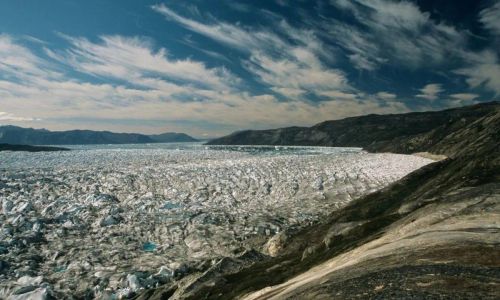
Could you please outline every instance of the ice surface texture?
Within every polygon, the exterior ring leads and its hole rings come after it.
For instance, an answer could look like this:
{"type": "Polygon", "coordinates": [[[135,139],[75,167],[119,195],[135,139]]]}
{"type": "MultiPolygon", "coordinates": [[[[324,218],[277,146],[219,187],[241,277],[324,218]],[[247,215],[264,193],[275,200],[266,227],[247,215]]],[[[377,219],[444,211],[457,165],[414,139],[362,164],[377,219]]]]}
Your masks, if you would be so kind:
{"type": "Polygon", "coordinates": [[[255,148],[212,148],[197,147],[183,150],[150,148],[140,149],[87,149],[55,153],[0,153],[0,265],[0,295],[6,296],[26,286],[16,281],[20,278],[36,278],[43,275],[43,281],[33,285],[32,292],[48,289],[64,294],[85,294],[102,295],[106,292],[121,294],[160,283],[181,272],[185,272],[195,262],[202,262],[224,256],[233,256],[256,241],[265,241],[282,230],[302,227],[343,206],[353,199],[384,187],[431,161],[421,157],[391,154],[369,154],[352,149],[292,148],[265,149],[255,148]]]}

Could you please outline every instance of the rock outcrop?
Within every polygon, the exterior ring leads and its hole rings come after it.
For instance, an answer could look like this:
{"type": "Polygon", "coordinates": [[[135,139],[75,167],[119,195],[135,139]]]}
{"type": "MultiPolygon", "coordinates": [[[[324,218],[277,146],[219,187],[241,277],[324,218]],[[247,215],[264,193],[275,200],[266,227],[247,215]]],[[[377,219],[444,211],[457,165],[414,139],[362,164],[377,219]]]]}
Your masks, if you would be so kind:
{"type": "Polygon", "coordinates": [[[220,272],[215,275],[216,281],[205,280],[206,284],[200,284],[185,294],[175,291],[183,289],[181,285],[162,287],[139,296],[140,299],[165,299],[173,295],[175,299],[356,299],[364,298],[433,299],[500,299],[500,260],[498,254],[500,243],[500,107],[497,102],[440,112],[382,116],[369,116],[322,123],[310,129],[295,128],[264,132],[268,135],[252,132],[240,133],[211,143],[236,143],[311,144],[339,146],[362,146],[371,151],[426,152],[445,155],[449,158],[426,166],[384,189],[354,201],[344,208],[334,212],[321,223],[309,227],[287,238],[285,245],[280,245],[278,253],[249,265],[236,272],[220,272]]]}

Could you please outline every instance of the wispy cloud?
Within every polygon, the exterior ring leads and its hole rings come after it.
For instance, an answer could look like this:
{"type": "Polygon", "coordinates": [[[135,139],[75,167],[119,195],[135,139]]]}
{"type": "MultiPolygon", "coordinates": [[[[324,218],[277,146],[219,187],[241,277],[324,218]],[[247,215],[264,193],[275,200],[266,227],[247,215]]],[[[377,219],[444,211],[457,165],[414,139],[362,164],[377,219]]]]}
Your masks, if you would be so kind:
{"type": "Polygon", "coordinates": [[[288,24],[285,20],[281,19],[275,24],[274,28],[264,28],[247,27],[220,21],[212,17],[206,18],[204,22],[182,16],[163,4],[150,7],[155,11],[165,16],[167,20],[177,23],[194,32],[246,53],[252,53],[258,50],[261,52],[268,52],[277,55],[283,54],[283,50],[293,49],[298,46],[306,47],[317,54],[319,53],[324,54],[322,42],[316,37],[313,31],[294,28],[288,24]]]}
{"type": "Polygon", "coordinates": [[[39,119],[27,117],[23,117],[17,116],[13,114],[5,112],[0,112],[0,122],[5,121],[13,122],[30,121],[42,121],[39,119]]]}
{"type": "Polygon", "coordinates": [[[253,7],[247,4],[236,2],[232,0],[228,0],[230,1],[226,1],[226,5],[227,5],[234,10],[240,12],[245,12],[243,13],[251,12],[253,7]]]}
{"type": "Polygon", "coordinates": [[[433,21],[428,13],[422,11],[415,3],[407,1],[367,0],[355,0],[353,1],[330,1],[331,5],[349,13],[357,20],[357,24],[341,23],[337,21],[329,21],[322,24],[331,34],[332,42],[337,43],[347,51],[349,59],[358,69],[372,71],[384,64],[388,64],[402,68],[419,68],[444,64],[449,61],[450,57],[455,57],[459,55],[458,49],[462,49],[465,45],[465,34],[450,26],[433,21]]]}
{"type": "Polygon", "coordinates": [[[447,105],[451,107],[457,107],[474,104],[476,99],[480,96],[479,95],[470,93],[455,93],[457,94],[452,94],[448,97],[450,97],[447,101],[447,105]]]}
{"type": "Polygon", "coordinates": [[[307,92],[308,91],[298,88],[278,87],[272,87],[271,89],[275,92],[277,93],[285,96],[292,99],[297,98],[301,96],[307,92]]]}
{"type": "Polygon", "coordinates": [[[100,36],[101,43],[94,43],[82,38],[65,37],[73,47],[64,53],[56,55],[59,60],[69,64],[79,71],[94,75],[112,77],[127,80],[136,84],[150,85],[155,83],[154,78],[163,77],[172,80],[180,80],[184,82],[221,89],[229,89],[231,84],[236,84],[237,77],[224,68],[208,68],[201,62],[188,59],[173,59],[168,57],[168,52],[164,47],[155,51],[151,42],[147,40],[134,37],[112,36],[100,36]],[[148,77],[142,76],[149,73],[148,77]]]}
{"type": "Polygon", "coordinates": [[[325,50],[323,43],[315,35],[313,31],[294,28],[283,20],[277,23],[274,31],[264,30],[257,28],[248,28],[215,20],[208,24],[181,16],[166,6],[162,4],[153,6],[152,9],[160,13],[169,19],[195,32],[240,50],[249,54],[249,58],[243,61],[243,66],[257,77],[261,83],[270,86],[271,90],[286,97],[297,97],[306,93],[318,94],[328,91],[344,91],[352,89],[344,72],[327,66],[322,62],[326,60],[332,60],[331,53],[325,50]]]}
{"type": "Polygon", "coordinates": [[[234,64],[233,63],[229,58],[222,54],[217,52],[205,49],[204,48],[203,46],[198,44],[197,42],[192,39],[191,35],[187,35],[189,36],[184,37],[182,41],[181,42],[185,45],[186,45],[203,53],[209,56],[225,62],[230,64],[234,64]]]}
{"type": "Polygon", "coordinates": [[[489,32],[492,36],[490,40],[492,45],[480,51],[462,51],[463,65],[459,68],[455,69],[453,73],[465,76],[467,84],[472,88],[480,88],[494,92],[496,96],[500,95],[500,59],[498,49],[500,42],[500,1],[496,0],[492,5],[483,9],[479,14],[478,19],[489,32]]]}
{"type": "MultiPolygon", "coordinates": [[[[435,71],[448,72],[466,77],[466,81],[471,88],[483,88],[494,92],[498,95],[500,91],[500,66],[496,49],[497,45],[490,45],[480,52],[468,48],[470,33],[444,22],[438,22],[430,17],[430,13],[422,11],[416,3],[408,1],[372,0],[331,0],[330,4],[352,16],[358,22],[354,23],[347,23],[333,20],[325,20],[315,23],[330,32],[330,41],[337,44],[344,49],[349,60],[358,70],[377,71],[382,65],[400,69],[423,70],[431,68],[435,71]]],[[[499,36],[500,32],[500,1],[495,1],[491,6],[483,9],[477,19],[494,35],[499,36]]],[[[422,92],[418,97],[431,100],[436,99],[436,94],[422,92]]]]}
{"type": "Polygon", "coordinates": [[[490,50],[486,50],[479,53],[468,53],[467,58],[467,64],[463,67],[454,71],[454,73],[465,76],[467,77],[466,82],[472,88],[484,87],[485,89],[490,90],[496,93],[496,95],[500,95],[500,66],[498,54],[495,52],[490,50]]]}
{"type": "Polygon", "coordinates": [[[18,44],[10,35],[0,34],[0,78],[7,76],[14,77],[18,79],[27,80],[32,77],[57,78],[61,75],[53,69],[46,62],[35,55],[26,48],[18,44]]]}
{"type": "Polygon", "coordinates": [[[455,94],[451,94],[450,97],[457,100],[467,101],[471,101],[479,97],[479,95],[478,94],[466,93],[459,93],[455,94]]]}
{"type": "Polygon", "coordinates": [[[170,20],[178,23],[193,31],[218,41],[229,45],[244,51],[249,47],[257,43],[261,44],[264,42],[271,43],[276,38],[272,35],[267,36],[263,35],[257,37],[251,34],[247,30],[241,29],[231,24],[223,22],[218,22],[215,24],[206,24],[181,16],[163,4],[153,5],[151,8],[155,11],[163,15],[170,20]]]}
{"type": "Polygon", "coordinates": [[[378,98],[383,99],[387,101],[392,101],[397,99],[397,95],[393,93],[385,92],[378,92],[376,95],[378,98]]]}
{"type": "Polygon", "coordinates": [[[444,91],[441,84],[427,84],[427,85],[423,87],[420,91],[421,93],[416,95],[416,97],[422,98],[433,101],[437,99],[438,99],[439,94],[443,92],[444,91]]]}
{"type": "MultiPolygon", "coordinates": [[[[287,101],[283,101],[270,94],[254,95],[243,90],[232,88],[231,81],[225,82],[224,75],[218,76],[217,71],[191,61],[181,62],[195,67],[206,76],[216,77],[212,84],[197,86],[198,76],[178,65],[178,61],[169,59],[166,49],[154,51],[140,39],[121,37],[104,37],[97,44],[84,39],[67,37],[71,47],[64,51],[45,50],[50,58],[42,58],[9,37],[3,39],[3,49],[17,49],[10,52],[8,68],[15,76],[0,78],[0,96],[3,111],[2,118],[5,122],[17,122],[29,126],[57,128],[85,128],[127,131],[138,131],[136,123],[145,124],[153,120],[160,124],[176,124],[169,128],[194,134],[208,133],[206,128],[183,127],[175,122],[190,122],[196,124],[218,124],[209,133],[215,135],[238,129],[251,128],[264,128],[291,125],[310,125],[326,119],[332,119],[372,112],[395,112],[408,110],[401,102],[384,107],[376,98],[357,99],[351,94],[332,91],[322,91],[328,99],[318,104],[291,98],[287,101]],[[58,69],[61,63],[69,65],[81,72],[97,76],[102,83],[83,81],[64,74],[53,76],[49,73],[41,73],[46,69],[58,69]],[[13,68],[14,62],[20,62],[29,58],[27,66],[13,68]],[[159,70],[155,64],[163,64],[165,69],[159,70]],[[74,123],[81,119],[88,120],[84,123],[74,123]],[[173,70],[187,74],[172,74],[173,70]],[[220,84],[229,88],[221,89],[220,84]],[[29,80],[18,80],[25,77],[29,80]]],[[[302,93],[301,89],[278,90],[277,92],[290,95],[302,93]]],[[[169,130],[164,126],[147,129],[142,125],[142,130],[156,132],[160,129],[169,130]]]]}
{"type": "MultiPolygon", "coordinates": [[[[246,68],[260,78],[261,82],[271,85],[276,91],[286,91],[291,89],[308,91],[312,93],[319,94],[324,91],[331,90],[345,91],[350,89],[347,78],[343,72],[339,70],[325,68],[320,65],[304,63],[304,61],[289,59],[285,59],[275,58],[265,54],[255,53],[251,57],[245,64],[246,68]]],[[[287,96],[287,92],[283,95],[287,96]]]]}
{"type": "Polygon", "coordinates": [[[486,29],[490,30],[494,35],[500,36],[500,1],[496,0],[493,5],[484,9],[480,12],[480,17],[479,19],[480,21],[486,29]]]}

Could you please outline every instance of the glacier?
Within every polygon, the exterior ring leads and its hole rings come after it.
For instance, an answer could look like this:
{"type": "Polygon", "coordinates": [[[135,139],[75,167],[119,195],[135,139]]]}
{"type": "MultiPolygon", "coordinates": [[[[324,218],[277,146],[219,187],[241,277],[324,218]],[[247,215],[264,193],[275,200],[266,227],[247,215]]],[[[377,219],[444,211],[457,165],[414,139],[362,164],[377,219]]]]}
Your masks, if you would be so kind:
{"type": "Polygon", "coordinates": [[[42,152],[38,153],[0,152],[0,298],[23,299],[30,293],[38,295],[74,295],[108,299],[126,297],[141,289],[153,287],[215,263],[222,257],[234,256],[248,249],[262,250],[266,243],[284,231],[290,232],[319,221],[326,215],[346,205],[352,200],[382,188],[433,161],[422,157],[386,153],[372,154],[357,148],[228,146],[223,147],[195,145],[164,147],[160,145],[75,147],[69,152],[42,152]]]}

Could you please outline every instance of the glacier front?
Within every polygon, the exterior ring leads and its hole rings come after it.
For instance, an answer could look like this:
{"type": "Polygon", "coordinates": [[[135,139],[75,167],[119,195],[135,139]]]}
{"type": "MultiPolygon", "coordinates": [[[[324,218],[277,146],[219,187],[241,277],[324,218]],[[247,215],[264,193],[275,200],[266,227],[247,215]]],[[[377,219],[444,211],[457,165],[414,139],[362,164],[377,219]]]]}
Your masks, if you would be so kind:
{"type": "Polygon", "coordinates": [[[23,299],[28,293],[83,296],[116,298],[175,279],[197,268],[204,268],[223,257],[236,255],[249,248],[261,249],[268,240],[283,231],[293,231],[313,223],[352,200],[384,187],[432,161],[421,157],[395,154],[370,154],[355,148],[287,147],[225,147],[144,145],[140,147],[127,146],[75,147],[71,152],[46,152],[36,153],[0,152],[0,298],[23,299]]]}

